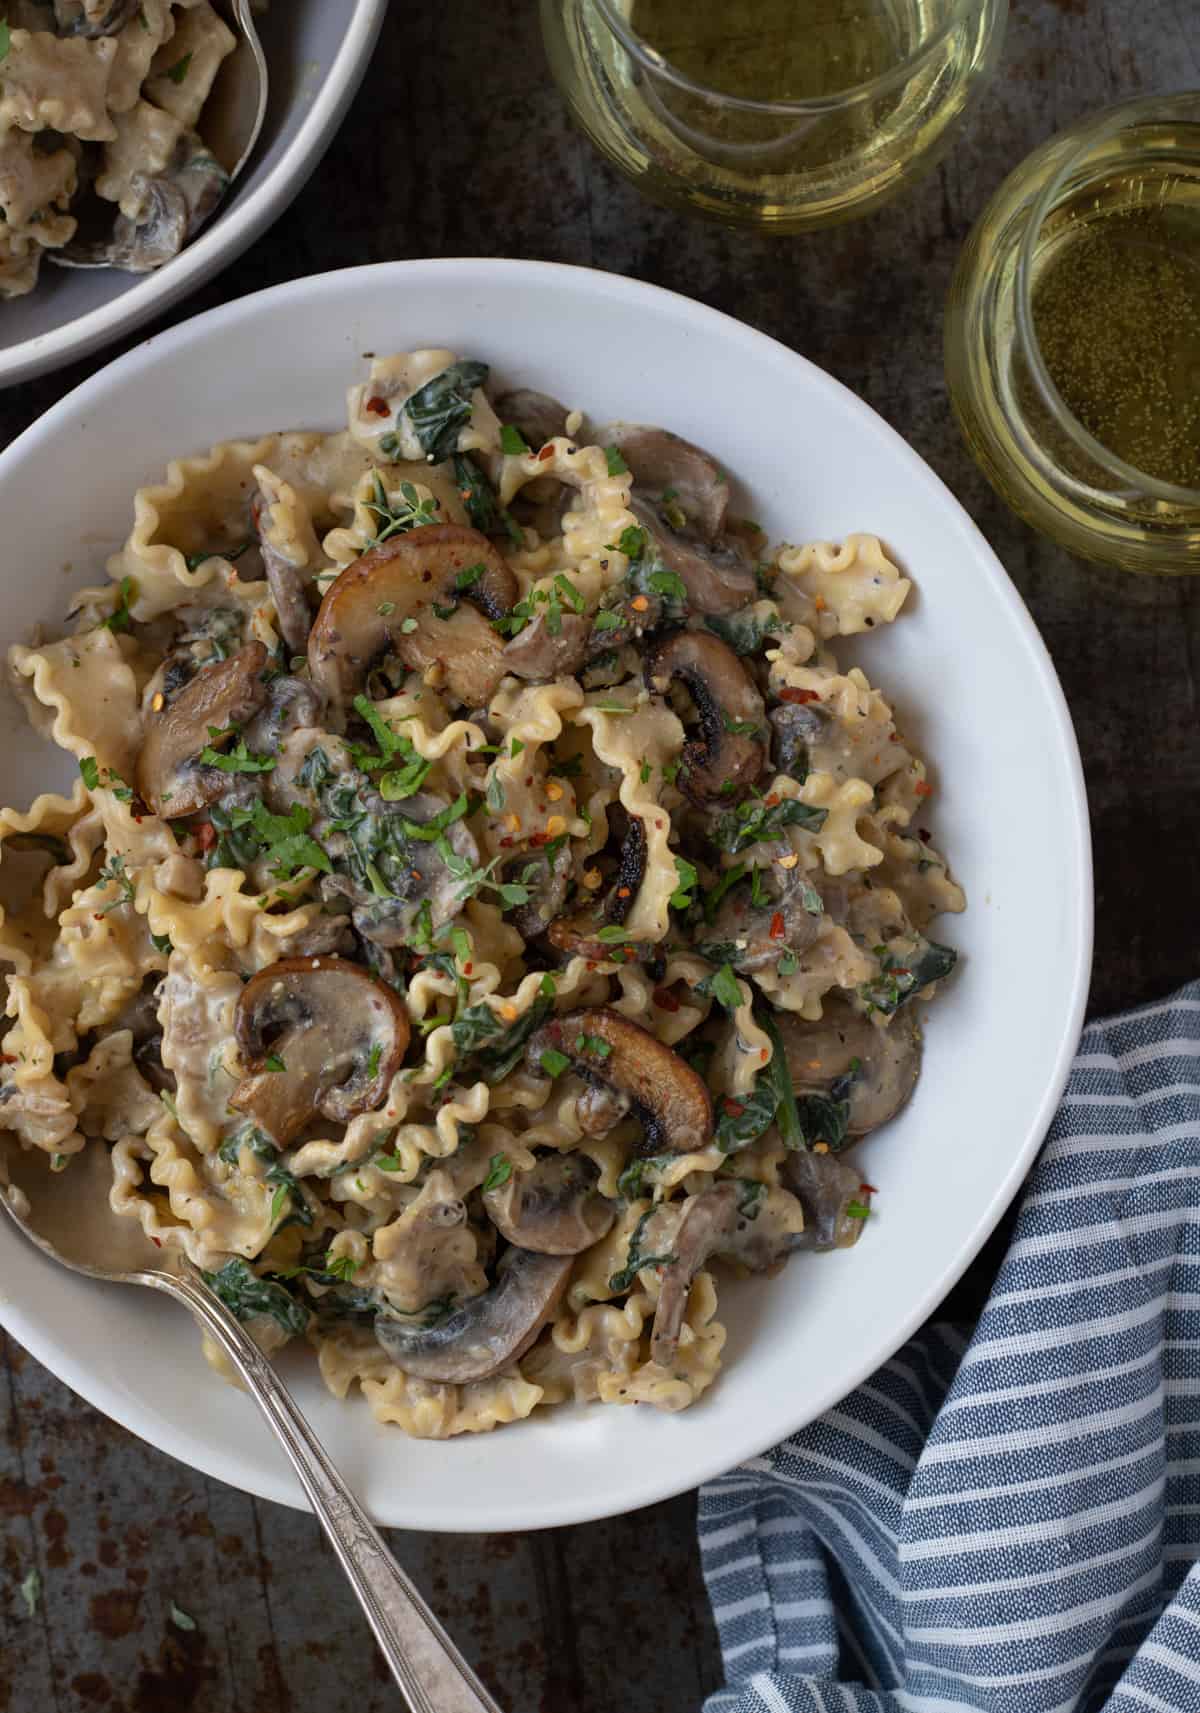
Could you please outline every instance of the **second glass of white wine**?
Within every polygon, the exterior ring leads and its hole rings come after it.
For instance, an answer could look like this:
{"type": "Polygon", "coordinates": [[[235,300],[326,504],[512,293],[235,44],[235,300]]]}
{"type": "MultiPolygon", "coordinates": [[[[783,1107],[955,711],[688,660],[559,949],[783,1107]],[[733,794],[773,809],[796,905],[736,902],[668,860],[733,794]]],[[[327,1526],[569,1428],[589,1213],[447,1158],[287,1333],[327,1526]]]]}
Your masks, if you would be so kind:
{"type": "Polygon", "coordinates": [[[577,122],[604,155],[654,199],[730,223],[790,233],[855,217],[879,205],[935,161],[999,56],[1007,10],[1006,0],[541,0],[543,32],[551,67],[577,122]]]}

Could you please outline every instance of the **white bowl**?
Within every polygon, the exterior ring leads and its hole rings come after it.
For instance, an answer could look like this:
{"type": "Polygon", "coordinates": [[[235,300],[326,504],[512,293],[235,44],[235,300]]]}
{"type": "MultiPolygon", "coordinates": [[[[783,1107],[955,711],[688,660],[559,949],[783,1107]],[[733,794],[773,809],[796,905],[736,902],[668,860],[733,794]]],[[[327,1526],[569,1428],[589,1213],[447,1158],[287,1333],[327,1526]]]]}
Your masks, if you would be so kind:
{"type": "MultiPolygon", "coordinates": [[[[781,1276],[722,1287],[726,1369],[710,1393],[681,1416],[619,1406],[552,1410],[484,1436],[418,1443],[373,1423],[363,1401],[334,1402],[305,1352],[287,1353],[284,1368],[313,1424],[377,1518],[386,1524],[433,1530],[523,1529],[606,1516],[672,1495],[762,1450],[837,1402],[921,1324],[976,1253],[1020,1183],[1053,1115],[1080,1029],[1090,960],[1091,876],[1084,789],[1072,727],[1052,665],[1028,614],[990,549],[943,484],[877,415],[805,359],[711,309],[626,278],[533,262],[446,260],[378,265],[295,282],[214,310],[139,346],[76,390],[0,456],[0,510],[7,527],[6,641],[21,639],[36,620],[59,620],[68,589],[96,577],[128,528],[133,489],[159,476],[167,456],[279,427],[338,427],[345,385],[366,372],[360,354],[440,344],[491,362],[496,381],[549,390],[601,420],[620,417],[659,422],[712,448],[772,537],[838,539],[855,528],[878,532],[917,581],[908,610],[884,633],[840,649],[888,691],[932,763],[936,832],[969,896],[968,913],[940,925],[965,958],[929,1014],[924,1072],[911,1105],[860,1153],[879,1210],[853,1251],[793,1258],[781,1276]]],[[[259,1495],[301,1505],[301,1493],[248,1398],[212,1377],[181,1311],[147,1292],[89,1284],[51,1265],[0,1221],[0,1319],[34,1356],[102,1411],[188,1464],[259,1495]]],[[[32,738],[15,708],[1,734],[0,801],[19,802],[71,775],[71,764],[32,738]]]]}
{"type": "Polygon", "coordinates": [[[295,198],[329,146],[368,65],[388,0],[278,0],[258,22],[270,71],[270,106],[252,162],[233,187],[227,204],[182,253],[157,272],[138,276],[116,270],[64,270],[44,260],[34,292],[0,305],[0,388],[72,362],[134,330],[216,275],[240,255],[295,198]]]}

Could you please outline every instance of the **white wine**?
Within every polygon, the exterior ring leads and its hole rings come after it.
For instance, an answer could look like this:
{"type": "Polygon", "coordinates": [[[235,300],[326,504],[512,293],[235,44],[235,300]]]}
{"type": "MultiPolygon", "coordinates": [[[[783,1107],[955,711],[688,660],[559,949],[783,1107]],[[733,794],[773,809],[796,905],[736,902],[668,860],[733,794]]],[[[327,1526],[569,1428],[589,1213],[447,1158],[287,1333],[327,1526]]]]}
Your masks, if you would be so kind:
{"type": "Polygon", "coordinates": [[[645,43],[690,80],[722,94],[759,101],[796,101],[838,94],[881,77],[908,55],[898,19],[886,0],[633,0],[630,22],[645,43]]]}
{"type": "Polygon", "coordinates": [[[1002,40],[1007,0],[542,0],[543,32],[552,68],[578,123],[604,154],[653,198],[720,219],[785,233],[855,217],[888,198],[937,157],[969,100],[991,70],[1002,40]]]}

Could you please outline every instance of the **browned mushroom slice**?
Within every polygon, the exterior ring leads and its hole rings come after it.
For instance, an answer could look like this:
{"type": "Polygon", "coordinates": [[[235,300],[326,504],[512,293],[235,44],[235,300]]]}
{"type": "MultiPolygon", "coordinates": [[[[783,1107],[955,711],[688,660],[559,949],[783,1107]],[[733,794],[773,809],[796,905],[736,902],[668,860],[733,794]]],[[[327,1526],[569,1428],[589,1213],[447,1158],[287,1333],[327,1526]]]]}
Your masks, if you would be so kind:
{"type": "Polygon", "coordinates": [[[342,708],[362,686],[372,663],[385,649],[393,651],[410,669],[422,671],[438,663],[444,668],[446,685],[454,699],[473,707],[487,703],[505,670],[503,644],[489,620],[505,615],[516,598],[516,579],[487,537],[465,526],[433,523],[399,535],[371,550],[344,570],[327,591],[308,637],[308,657],[312,679],[335,705],[342,708]]]}
{"type": "Polygon", "coordinates": [[[619,449],[639,489],[656,497],[664,507],[674,507],[678,527],[692,526],[706,541],[716,540],[723,527],[730,497],[728,479],[707,451],[666,430],[643,425],[617,424],[606,431],[605,440],[619,449]]]}
{"type": "Polygon", "coordinates": [[[662,1271],[651,1345],[652,1360],[668,1367],[675,1355],[693,1277],[706,1261],[715,1256],[736,1261],[756,1272],[779,1265],[802,1242],[806,1224],[801,1203],[786,1191],[740,1181],[722,1182],[687,1201],[671,1244],[671,1258],[662,1271]]]}
{"type": "Polygon", "coordinates": [[[314,581],[312,572],[304,570],[293,563],[264,537],[262,529],[263,519],[268,507],[260,489],[251,504],[251,517],[258,537],[262,562],[275,608],[279,631],[292,655],[300,655],[305,651],[314,611],[309,603],[309,593],[314,581]]]}
{"type": "Polygon", "coordinates": [[[817,938],[823,914],[823,898],[798,867],[783,871],[774,864],[759,871],[759,883],[767,901],[756,907],[750,887],[744,883],[728,891],[711,924],[704,929],[704,940],[722,948],[720,961],[729,962],[738,972],[753,973],[777,963],[785,950],[798,953],[808,949],[817,938]]]}
{"type": "Polygon", "coordinates": [[[236,1008],[235,1031],[240,1052],[249,1069],[232,1096],[230,1105],[247,1114],[282,1148],[319,1114],[338,1123],[380,1105],[402,1060],[411,1034],[407,1010],[396,994],[357,965],[333,956],[283,959],[260,970],[244,987],[236,1008]]]}
{"type": "Polygon", "coordinates": [[[800,1202],[805,1214],[805,1233],[796,1246],[824,1251],[853,1245],[860,1237],[865,1223],[862,1211],[851,1213],[851,1208],[862,1203],[866,1191],[859,1172],[847,1161],[831,1153],[816,1153],[806,1148],[787,1154],[781,1173],[784,1182],[800,1202]]]}
{"type": "Polygon", "coordinates": [[[552,1255],[575,1255],[589,1248],[609,1231],[615,1218],[614,1206],[597,1192],[598,1169],[588,1156],[576,1154],[553,1154],[540,1159],[528,1171],[514,1171],[502,1186],[485,1192],[482,1200],[489,1217],[505,1239],[519,1248],[552,1255]]]}
{"type": "Polygon", "coordinates": [[[690,1153],[707,1147],[713,1135],[713,1112],[709,1093],[700,1077],[678,1054],[643,1028],[608,1007],[582,1009],[551,1019],[533,1036],[527,1049],[527,1068],[543,1075],[542,1055],[551,1049],[567,1057],[578,1075],[626,1095],[643,1127],[641,1150],[645,1155],[690,1153]]]}
{"type": "Polygon", "coordinates": [[[516,1247],[507,1250],[499,1263],[495,1285],[461,1305],[431,1326],[381,1310],[375,1321],[376,1339],[391,1361],[408,1374],[437,1383],[464,1384],[488,1378],[518,1360],[532,1344],[563,1298],[573,1265],[573,1257],[537,1253],[516,1247]]]}
{"type": "Polygon", "coordinates": [[[531,450],[537,450],[549,440],[565,435],[568,412],[565,406],[552,397],[529,389],[514,389],[497,398],[492,406],[501,424],[514,426],[520,433],[531,450]]]}
{"type": "Polygon", "coordinates": [[[789,1013],[780,1013],[776,1018],[792,1082],[802,1090],[827,1092],[848,1078],[848,1133],[855,1137],[867,1134],[895,1116],[911,1095],[920,1074],[922,1039],[919,1023],[911,1011],[898,1011],[886,1026],[879,1026],[841,1000],[827,997],[823,1002],[824,1014],[819,1022],[806,1023],[789,1013]]]}
{"type": "Polygon", "coordinates": [[[760,776],[765,759],[765,704],[744,664],[724,642],[707,631],[676,631],[649,653],[644,667],[647,687],[664,694],[673,680],[680,680],[690,692],[696,711],[699,735],[686,743],[681,753],[680,786],[692,801],[702,806],[741,790],[760,776]]]}
{"type": "Polygon", "coordinates": [[[728,480],[709,453],[662,429],[632,425],[618,425],[606,431],[603,438],[620,450],[636,482],[630,506],[651,537],[664,564],[682,578],[692,610],[717,614],[731,612],[751,601],[756,595],[755,556],[761,533],[749,526],[732,524],[726,516],[730,496],[728,480]]]}
{"type": "Polygon", "coordinates": [[[214,742],[209,729],[223,732],[246,723],[264,703],[268,691],[260,676],[268,660],[264,644],[252,641],[228,659],[205,666],[174,695],[146,715],[144,740],[135,775],[139,794],[159,814],[169,819],[190,814],[221,796],[230,787],[229,775],[217,768],[203,766],[198,759],[202,750],[214,742]]]}
{"type": "Polygon", "coordinates": [[[618,927],[626,921],[643,881],[647,855],[645,827],[641,817],[631,815],[621,846],[617,876],[604,898],[599,904],[575,915],[552,922],[548,931],[549,942],[558,950],[570,956],[580,956],[598,961],[612,957],[615,950],[644,960],[654,951],[649,942],[635,942],[613,935],[601,939],[604,929],[618,927]]]}
{"type": "Polygon", "coordinates": [[[530,681],[547,680],[576,673],[588,657],[593,621],[589,614],[561,613],[559,633],[553,635],[547,627],[547,614],[539,613],[504,648],[503,666],[505,671],[530,681]]]}
{"type": "Polygon", "coordinates": [[[561,909],[565,900],[573,864],[569,847],[564,845],[550,858],[544,850],[534,849],[524,851],[509,859],[502,867],[502,879],[526,885],[531,893],[527,902],[512,911],[511,923],[527,942],[543,934],[561,909]]]}

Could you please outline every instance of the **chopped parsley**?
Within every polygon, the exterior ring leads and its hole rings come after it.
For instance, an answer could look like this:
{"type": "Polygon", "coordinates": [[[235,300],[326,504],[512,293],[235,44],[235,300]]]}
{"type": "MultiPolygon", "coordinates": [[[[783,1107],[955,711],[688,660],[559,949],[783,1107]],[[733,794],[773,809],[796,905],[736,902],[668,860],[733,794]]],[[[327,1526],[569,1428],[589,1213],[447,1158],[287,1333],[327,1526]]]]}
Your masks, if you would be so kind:
{"type": "Polygon", "coordinates": [[[190,52],[183,56],[167,70],[166,75],[173,84],[181,85],[187,76],[194,55],[190,52]]]}
{"type": "Polygon", "coordinates": [[[698,985],[697,990],[709,993],[726,1009],[731,1012],[737,1009],[743,1002],[741,987],[732,967],[729,963],[723,963],[712,976],[704,978],[698,985]]]}
{"type": "Polygon", "coordinates": [[[773,805],[764,801],[747,801],[718,818],[712,833],[713,841],[721,849],[734,856],[755,843],[777,837],[786,827],[795,825],[811,832],[819,831],[827,817],[827,810],[805,804],[794,798],[784,798],[773,805]]]}
{"type": "Polygon", "coordinates": [[[483,1182],[482,1188],[486,1192],[502,1187],[510,1178],[512,1174],[512,1163],[503,1153],[497,1153],[491,1157],[489,1164],[489,1171],[483,1182]]]}
{"type": "MultiPolygon", "coordinates": [[[[201,751],[199,759],[201,763],[231,774],[260,774],[273,770],[276,765],[275,757],[249,752],[244,737],[239,736],[238,740],[231,750],[224,752],[218,751],[210,744],[201,751]]],[[[219,738],[229,735],[218,728],[209,727],[209,738],[219,738]]]]}
{"type": "Polygon", "coordinates": [[[556,1078],[568,1069],[571,1062],[568,1056],[556,1049],[550,1048],[540,1054],[539,1064],[544,1073],[552,1079],[556,1078]]]}
{"type": "Polygon", "coordinates": [[[604,449],[608,476],[624,475],[629,473],[629,468],[621,453],[616,446],[611,445],[604,449]]]}
{"type": "Polygon", "coordinates": [[[113,610],[103,622],[103,627],[113,632],[123,632],[129,630],[131,622],[131,602],[136,598],[137,587],[133,578],[129,576],[121,577],[118,587],[117,601],[113,610]]]}
{"type": "Polygon", "coordinates": [[[689,908],[693,901],[693,890],[698,882],[698,871],[692,863],[677,855],[674,858],[676,870],[676,888],[669,900],[670,908],[685,910],[689,908]]]}
{"type": "Polygon", "coordinates": [[[530,449],[519,429],[515,425],[507,424],[501,427],[500,443],[502,452],[509,456],[519,456],[528,453],[530,449]]]}

